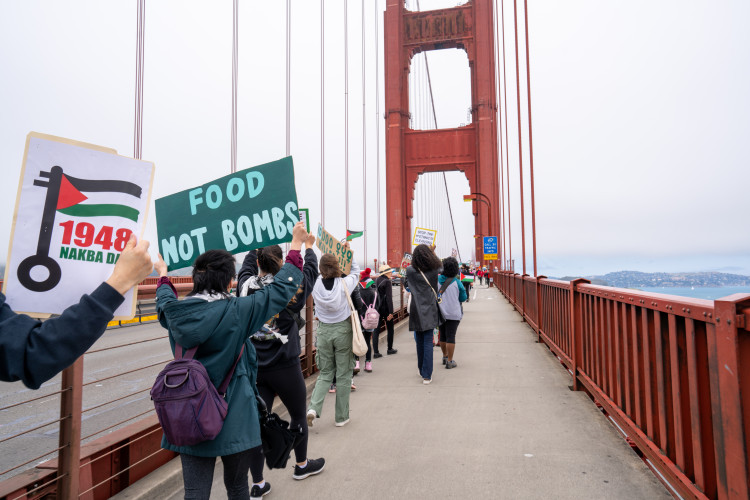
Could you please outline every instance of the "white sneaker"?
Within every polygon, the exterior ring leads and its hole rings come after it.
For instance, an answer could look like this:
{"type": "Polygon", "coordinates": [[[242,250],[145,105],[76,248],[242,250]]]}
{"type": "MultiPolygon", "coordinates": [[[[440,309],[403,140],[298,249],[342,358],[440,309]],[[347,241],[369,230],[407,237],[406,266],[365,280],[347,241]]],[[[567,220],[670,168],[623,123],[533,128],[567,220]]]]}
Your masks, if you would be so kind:
{"type": "Polygon", "coordinates": [[[317,414],[315,410],[311,409],[307,411],[307,417],[308,427],[312,427],[313,425],[314,420],[317,416],[317,414]]]}
{"type": "Polygon", "coordinates": [[[430,384],[432,380],[430,379],[423,379],[423,384],[426,385],[430,384]]]}
{"type": "Polygon", "coordinates": [[[349,423],[350,419],[346,419],[345,421],[340,422],[336,422],[335,425],[337,427],[342,427],[349,423]]]}

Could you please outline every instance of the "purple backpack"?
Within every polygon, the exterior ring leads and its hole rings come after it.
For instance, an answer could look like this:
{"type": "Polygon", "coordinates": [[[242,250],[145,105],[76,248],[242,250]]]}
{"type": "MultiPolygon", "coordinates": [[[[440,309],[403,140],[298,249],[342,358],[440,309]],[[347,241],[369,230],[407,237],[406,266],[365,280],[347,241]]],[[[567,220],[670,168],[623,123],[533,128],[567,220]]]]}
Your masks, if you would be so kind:
{"type": "Polygon", "coordinates": [[[157,377],[150,392],[160,424],[169,443],[178,446],[191,446],[201,442],[215,439],[221,430],[228,411],[228,404],[225,398],[228,386],[237,365],[244,351],[244,344],[236,361],[218,389],[212,383],[203,364],[193,358],[197,350],[197,346],[186,351],[183,357],[183,348],[177,343],[175,349],[175,360],[169,362],[157,377]]]}

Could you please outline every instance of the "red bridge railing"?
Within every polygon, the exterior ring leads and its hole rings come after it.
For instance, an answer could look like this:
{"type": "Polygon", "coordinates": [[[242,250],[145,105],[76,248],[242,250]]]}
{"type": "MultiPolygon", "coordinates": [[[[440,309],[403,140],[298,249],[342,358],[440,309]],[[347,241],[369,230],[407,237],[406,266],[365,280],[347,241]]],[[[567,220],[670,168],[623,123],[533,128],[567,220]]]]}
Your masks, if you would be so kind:
{"type": "Polygon", "coordinates": [[[748,461],[750,443],[750,295],[739,294],[711,301],[591,285],[584,279],[567,282],[502,272],[494,275],[496,285],[572,375],[574,390],[585,390],[615,422],[648,463],[684,498],[746,499],[750,497],[750,472],[748,461]]]}

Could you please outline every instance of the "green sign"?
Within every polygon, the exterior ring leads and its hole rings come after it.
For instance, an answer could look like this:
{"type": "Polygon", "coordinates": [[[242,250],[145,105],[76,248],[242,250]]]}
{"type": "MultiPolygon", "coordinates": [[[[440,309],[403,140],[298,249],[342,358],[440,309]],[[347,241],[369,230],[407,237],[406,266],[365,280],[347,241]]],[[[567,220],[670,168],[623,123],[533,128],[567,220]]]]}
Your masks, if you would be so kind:
{"type": "Polygon", "coordinates": [[[197,256],[209,249],[224,249],[234,254],[270,245],[291,241],[293,228],[299,219],[292,158],[287,157],[280,160],[243,170],[218,179],[201,186],[155,200],[155,208],[159,249],[170,270],[191,266],[197,256]]]}
{"type": "Polygon", "coordinates": [[[305,208],[300,208],[299,211],[299,215],[300,221],[305,223],[306,230],[310,233],[309,213],[309,209],[305,208]]]}

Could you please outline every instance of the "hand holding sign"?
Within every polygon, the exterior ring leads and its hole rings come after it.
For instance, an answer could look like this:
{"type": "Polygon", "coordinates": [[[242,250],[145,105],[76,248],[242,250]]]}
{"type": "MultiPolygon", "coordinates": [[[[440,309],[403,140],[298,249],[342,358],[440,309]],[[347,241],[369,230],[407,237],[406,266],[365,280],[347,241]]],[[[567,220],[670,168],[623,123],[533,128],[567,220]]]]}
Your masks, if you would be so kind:
{"type": "Polygon", "coordinates": [[[300,221],[296,223],[293,229],[293,237],[292,241],[290,245],[290,250],[295,250],[300,251],[302,243],[307,239],[308,235],[306,228],[304,223],[300,221]]]}
{"type": "Polygon", "coordinates": [[[145,240],[138,241],[135,235],[131,234],[129,240],[116,263],[112,275],[105,281],[123,296],[131,288],[139,283],[149,275],[153,269],[153,265],[148,252],[149,242],[145,240]]]}

